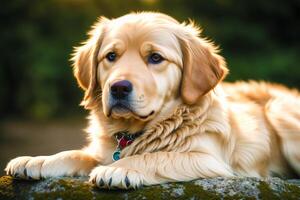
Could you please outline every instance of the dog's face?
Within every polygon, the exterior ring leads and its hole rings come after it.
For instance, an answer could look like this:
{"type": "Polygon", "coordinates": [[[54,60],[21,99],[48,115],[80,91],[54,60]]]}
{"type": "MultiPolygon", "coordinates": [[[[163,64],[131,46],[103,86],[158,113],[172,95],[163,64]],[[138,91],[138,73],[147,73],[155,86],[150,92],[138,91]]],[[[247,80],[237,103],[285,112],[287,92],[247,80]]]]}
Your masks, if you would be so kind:
{"type": "Polygon", "coordinates": [[[160,109],[165,101],[173,99],[177,96],[181,78],[181,55],[180,46],[174,35],[162,26],[153,27],[154,23],[142,23],[132,16],[125,16],[109,23],[106,27],[106,32],[101,45],[98,56],[98,68],[97,72],[98,82],[102,90],[102,99],[103,111],[106,116],[111,116],[115,118],[122,117],[128,118],[133,117],[143,120],[150,118],[156,114],[160,109]]]}
{"type": "Polygon", "coordinates": [[[217,54],[213,45],[202,39],[197,36],[198,30],[190,25],[179,24],[176,20],[166,15],[155,13],[140,13],[136,14],[130,14],[116,19],[110,20],[102,18],[95,26],[91,33],[91,37],[86,44],[78,48],[73,59],[75,62],[75,74],[81,87],[86,90],[84,103],[86,107],[92,109],[96,107],[101,107],[105,116],[115,118],[133,118],[144,121],[149,120],[159,113],[163,105],[178,98],[182,98],[186,103],[191,104],[197,103],[197,100],[211,90],[223,78],[227,71],[224,65],[223,59],[217,54]]]}

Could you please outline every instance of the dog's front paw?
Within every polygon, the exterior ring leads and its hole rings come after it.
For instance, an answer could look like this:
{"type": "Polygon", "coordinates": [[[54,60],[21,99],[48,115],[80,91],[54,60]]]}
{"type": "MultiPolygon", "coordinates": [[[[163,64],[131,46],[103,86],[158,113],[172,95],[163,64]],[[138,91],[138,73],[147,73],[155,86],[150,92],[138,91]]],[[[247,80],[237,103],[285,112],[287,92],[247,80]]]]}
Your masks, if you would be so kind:
{"type": "Polygon", "coordinates": [[[89,176],[90,176],[90,180],[89,181],[101,188],[107,188],[112,189],[116,188],[123,189],[131,189],[131,188],[135,189],[142,186],[144,178],[142,174],[137,171],[129,169],[127,169],[119,167],[103,166],[99,166],[92,170],[92,171],[89,176]]]}
{"type": "Polygon", "coordinates": [[[41,169],[46,157],[46,156],[33,157],[27,156],[21,156],[23,157],[18,157],[10,161],[7,165],[5,169],[5,170],[7,174],[16,178],[27,179],[33,179],[37,180],[41,178],[41,169]]]}

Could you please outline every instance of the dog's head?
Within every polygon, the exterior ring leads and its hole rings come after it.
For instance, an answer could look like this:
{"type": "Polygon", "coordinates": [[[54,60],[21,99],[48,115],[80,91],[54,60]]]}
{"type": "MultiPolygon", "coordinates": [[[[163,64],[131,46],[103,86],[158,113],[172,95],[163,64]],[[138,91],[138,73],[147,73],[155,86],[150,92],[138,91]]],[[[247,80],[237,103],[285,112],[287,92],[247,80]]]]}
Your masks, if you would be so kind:
{"type": "Polygon", "coordinates": [[[181,97],[186,104],[195,104],[204,95],[214,88],[223,78],[227,72],[224,60],[218,53],[213,44],[199,36],[200,30],[193,24],[181,24],[172,18],[163,14],[146,12],[148,13],[134,13],[110,20],[102,17],[94,26],[86,43],[76,49],[73,59],[74,63],[74,73],[80,86],[85,90],[84,105],[89,109],[101,108],[107,117],[118,118],[133,118],[145,121],[150,119],[159,112],[164,104],[181,97]]]}

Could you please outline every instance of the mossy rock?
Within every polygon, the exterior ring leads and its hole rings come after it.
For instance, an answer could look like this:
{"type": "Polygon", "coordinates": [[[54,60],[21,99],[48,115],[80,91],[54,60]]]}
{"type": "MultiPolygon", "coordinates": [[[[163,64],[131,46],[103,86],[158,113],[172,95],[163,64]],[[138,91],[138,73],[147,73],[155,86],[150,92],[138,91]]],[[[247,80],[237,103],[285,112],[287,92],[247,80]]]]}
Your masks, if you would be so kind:
{"type": "Polygon", "coordinates": [[[60,200],[79,199],[77,200],[100,199],[114,200],[121,199],[153,199],[157,200],[162,199],[204,199],[202,200],[219,199],[229,200],[232,199],[265,199],[269,200],[284,199],[300,199],[300,180],[289,180],[285,181],[281,179],[277,178],[257,179],[259,178],[234,178],[230,179],[222,178],[202,179],[190,182],[165,184],[148,187],[144,187],[137,190],[101,190],[88,183],[86,177],[74,178],[52,178],[40,181],[29,181],[15,180],[8,176],[4,176],[0,178],[0,199],[23,199],[51,199],[60,200]]]}

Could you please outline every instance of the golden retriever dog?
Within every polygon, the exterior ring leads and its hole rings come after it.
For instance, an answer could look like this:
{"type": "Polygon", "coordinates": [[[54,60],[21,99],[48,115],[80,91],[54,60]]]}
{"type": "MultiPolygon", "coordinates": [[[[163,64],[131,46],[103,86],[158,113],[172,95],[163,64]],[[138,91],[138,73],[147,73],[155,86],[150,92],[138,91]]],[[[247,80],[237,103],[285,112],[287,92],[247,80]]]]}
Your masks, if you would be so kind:
{"type": "Polygon", "coordinates": [[[93,27],[86,42],[76,49],[73,57],[75,77],[85,94],[82,104],[90,112],[88,132],[90,141],[86,147],[80,150],[65,151],[54,155],[33,157],[25,156],[16,158],[10,161],[5,169],[7,174],[23,179],[35,179],[64,176],[90,176],[90,182],[101,188],[136,188],[143,185],[149,185],[180,181],[188,181],[200,178],[245,176],[252,177],[280,176],[287,177],[300,175],[300,94],[295,90],[291,90],[279,85],[262,82],[221,83],[228,72],[225,62],[214,44],[200,36],[200,29],[193,23],[180,23],[165,14],[149,12],[133,13],[114,19],[101,18],[93,27]]]}

